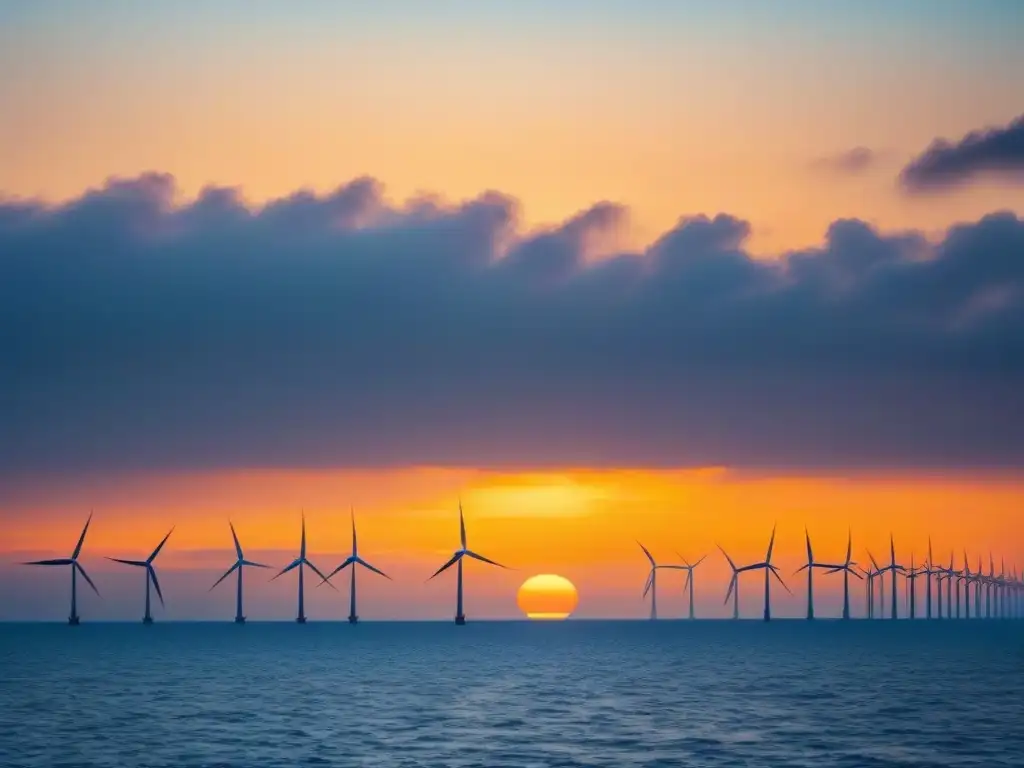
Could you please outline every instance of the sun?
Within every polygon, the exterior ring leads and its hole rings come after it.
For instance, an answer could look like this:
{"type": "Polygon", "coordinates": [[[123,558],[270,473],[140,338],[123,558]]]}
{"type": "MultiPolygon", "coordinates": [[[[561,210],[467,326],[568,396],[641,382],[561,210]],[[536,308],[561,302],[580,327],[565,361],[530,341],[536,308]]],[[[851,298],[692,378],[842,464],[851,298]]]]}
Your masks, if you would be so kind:
{"type": "Polygon", "coordinates": [[[576,608],[578,601],[578,592],[572,582],[561,576],[550,574],[539,574],[529,578],[520,586],[517,596],[517,605],[530,620],[559,620],[567,618],[576,608]]]}

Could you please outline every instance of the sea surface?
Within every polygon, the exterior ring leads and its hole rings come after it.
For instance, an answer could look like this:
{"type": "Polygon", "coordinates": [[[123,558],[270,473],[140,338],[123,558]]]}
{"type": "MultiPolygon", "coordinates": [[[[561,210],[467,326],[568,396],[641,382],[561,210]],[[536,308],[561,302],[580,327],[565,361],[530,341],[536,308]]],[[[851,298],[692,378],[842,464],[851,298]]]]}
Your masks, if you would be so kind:
{"type": "Polygon", "coordinates": [[[706,621],[614,622],[570,621],[560,623],[480,622],[461,627],[446,623],[199,624],[0,624],[0,767],[61,766],[271,767],[280,766],[532,766],[785,766],[871,768],[903,766],[1024,766],[1024,622],[706,621]]]}

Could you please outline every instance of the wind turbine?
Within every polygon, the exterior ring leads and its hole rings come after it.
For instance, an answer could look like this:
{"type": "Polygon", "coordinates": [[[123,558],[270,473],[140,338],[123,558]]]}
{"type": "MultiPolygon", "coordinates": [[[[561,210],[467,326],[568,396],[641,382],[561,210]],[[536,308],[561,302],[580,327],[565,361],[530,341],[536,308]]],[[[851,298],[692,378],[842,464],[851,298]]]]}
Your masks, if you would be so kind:
{"type": "Polygon", "coordinates": [[[352,530],[352,554],[347,558],[329,574],[324,581],[327,581],[342,570],[351,565],[352,569],[350,575],[350,613],[348,618],[349,624],[355,624],[359,621],[356,606],[356,566],[359,565],[390,580],[390,576],[367,562],[358,555],[356,527],[354,520],[354,510],[350,510],[352,530]]]}
{"type": "Polygon", "coordinates": [[[982,619],[982,591],[985,578],[983,571],[983,565],[981,556],[979,555],[977,572],[974,574],[975,592],[975,619],[982,619]]]}
{"type": "Polygon", "coordinates": [[[840,572],[844,572],[844,601],[842,618],[845,620],[850,620],[849,577],[852,573],[857,579],[864,579],[854,568],[857,564],[852,561],[852,532],[848,532],[848,545],[845,562],[841,565],[821,566],[831,568],[826,572],[829,574],[840,572]]]}
{"type": "Polygon", "coordinates": [[[733,614],[732,618],[735,620],[739,618],[738,593],[739,577],[740,573],[750,569],[749,566],[737,567],[731,558],[719,544],[718,547],[726,558],[732,570],[732,574],[724,603],[728,603],[731,596],[733,599],[733,614]]]}
{"type": "Polygon", "coordinates": [[[235,623],[240,624],[246,623],[243,613],[243,568],[247,566],[263,568],[269,568],[270,566],[246,560],[232,524],[229,520],[229,524],[237,556],[237,560],[213,585],[209,591],[211,591],[233,572],[237,571],[237,590],[235,623]]]}
{"type": "Polygon", "coordinates": [[[897,572],[906,570],[903,565],[898,565],[895,560],[895,553],[893,537],[890,534],[890,541],[891,561],[889,565],[877,569],[877,575],[883,578],[882,587],[883,591],[882,596],[882,603],[884,611],[884,576],[881,575],[887,571],[891,573],[892,582],[891,587],[891,619],[895,620],[898,619],[898,601],[897,572]]]}
{"type": "Polygon", "coordinates": [[[143,619],[143,624],[153,624],[151,613],[150,582],[156,591],[162,606],[164,605],[164,601],[153,563],[173,531],[172,527],[148,558],[142,561],[113,558],[106,558],[112,561],[145,569],[146,573],[145,606],[145,613],[143,619]]]}
{"type": "Polygon", "coordinates": [[[986,619],[992,619],[992,594],[995,582],[994,565],[994,561],[990,550],[990,571],[985,581],[986,585],[986,619]]]}
{"type": "MultiPolygon", "coordinates": [[[[934,569],[931,537],[929,535],[928,546],[928,558],[925,568],[922,572],[926,575],[926,618],[929,620],[933,618],[932,613],[932,576],[938,572],[934,569]]],[[[940,587],[939,600],[941,606],[941,589],[940,587]]]]}
{"type": "Polygon", "coordinates": [[[647,593],[650,592],[650,621],[655,621],[657,617],[657,564],[647,548],[637,542],[650,563],[650,571],[647,575],[647,580],[643,586],[643,596],[647,598],[647,593]]]}
{"type": "Polygon", "coordinates": [[[956,582],[957,612],[957,618],[959,618],[959,600],[960,596],[959,591],[959,583],[956,579],[961,575],[954,568],[954,555],[951,549],[950,567],[942,569],[944,575],[939,578],[945,578],[947,582],[946,596],[947,606],[946,615],[948,619],[953,619],[953,607],[952,600],[953,596],[954,582],[956,582]]]}
{"type": "Polygon", "coordinates": [[[99,591],[78,560],[92,516],[91,511],[79,537],[79,539],[70,558],[51,559],[27,562],[26,565],[54,566],[71,565],[71,605],[68,621],[69,625],[79,625],[80,619],[77,610],[77,574],[80,573],[92,589],[99,595],[99,591]]]}
{"type": "Polygon", "coordinates": [[[744,570],[764,570],[764,621],[771,621],[770,595],[770,577],[774,576],[787,591],[792,594],[788,587],[781,578],[776,567],[771,562],[772,555],[776,530],[774,525],[766,555],[765,561],[747,566],[744,570]]]}
{"type": "Polygon", "coordinates": [[[694,601],[694,582],[693,571],[698,566],[706,559],[706,555],[702,556],[701,558],[691,565],[687,560],[677,553],[684,565],[682,566],[674,566],[675,569],[681,570],[685,570],[687,573],[684,589],[688,590],[688,619],[695,620],[694,601]]]}
{"type": "Polygon", "coordinates": [[[813,557],[812,545],[807,528],[805,526],[805,534],[807,557],[807,563],[802,566],[793,573],[795,575],[805,570],[807,571],[807,612],[806,616],[807,620],[814,620],[813,582],[813,569],[818,568],[830,569],[837,567],[828,564],[816,563],[813,557]]]}
{"type": "MultiPolygon", "coordinates": [[[[966,550],[964,550],[964,566],[960,578],[964,586],[964,618],[968,620],[971,618],[971,585],[975,578],[969,568],[969,562],[967,556],[966,550]]],[[[958,587],[958,596],[959,594],[959,585],[958,587]]]]}
{"type": "Polygon", "coordinates": [[[430,581],[453,565],[457,563],[457,600],[455,621],[456,625],[464,625],[466,620],[463,610],[463,561],[466,556],[502,568],[507,567],[498,563],[468,549],[464,517],[460,499],[459,504],[460,538],[460,549],[456,550],[452,557],[426,581],[430,581]]]}
{"type": "Polygon", "coordinates": [[[916,618],[916,580],[923,571],[916,568],[914,554],[911,554],[910,569],[906,573],[905,577],[909,599],[909,618],[912,620],[916,618]]]}
{"type": "MultiPolygon", "coordinates": [[[[880,576],[881,571],[871,552],[868,549],[867,553],[871,562],[871,566],[863,570],[866,581],[867,611],[866,619],[874,619],[875,603],[875,598],[874,579],[880,576]]],[[[884,581],[882,584],[882,602],[884,606],[884,581]]]]}
{"type": "MultiPolygon", "coordinates": [[[[302,624],[306,623],[306,617],[304,611],[304,575],[303,566],[308,567],[325,581],[327,580],[315,565],[306,558],[306,533],[303,511],[301,521],[301,539],[299,556],[270,580],[272,581],[294,569],[298,568],[298,610],[296,622],[302,624]]],[[[333,584],[327,583],[332,589],[336,589],[333,584]]]]}

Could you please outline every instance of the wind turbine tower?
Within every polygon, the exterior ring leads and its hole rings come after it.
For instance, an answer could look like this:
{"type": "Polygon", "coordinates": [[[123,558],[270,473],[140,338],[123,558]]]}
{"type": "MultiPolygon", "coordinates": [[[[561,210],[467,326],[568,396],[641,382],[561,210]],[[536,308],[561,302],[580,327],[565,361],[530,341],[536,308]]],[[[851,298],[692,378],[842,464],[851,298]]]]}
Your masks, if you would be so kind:
{"type": "Polygon", "coordinates": [[[329,574],[324,581],[328,580],[347,567],[351,566],[350,581],[350,612],[348,618],[349,624],[356,624],[358,620],[356,592],[356,576],[357,566],[361,566],[390,580],[390,576],[366,561],[358,555],[356,526],[354,520],[354,510],[350,510],[352,533],[352,554],[347,558],[329,574]]]}
{"type": "Polygon", "coordinates": [[[70,558],[51,559],[27,562],[26,565],[52,566],[71,566],[71,603],[68,621],[69,625],[76,626],[81,622],[77,609],[77,576],[79,572],[96,594],[99,595],[99,591],[83,567],[78,561],[92,516],[91,511],[70,558]]]}
{"type": "Polygon", "coordinates": [[[463,608],[463,574],[464,558],[468,557],[489,564],[502,568],[507,567],[498,563],[468,549],[466,531],[462,506],[460,500],[459,505],[460,537],[460,549],[456,550],[452,557],[427,580],[430,581],[453,565],[457,563],[457,597],[455,621],[456,625],[464,625],[466,620],[463,608]]]}
{"type": "Polygon", "coordinates": [[[164,600],[153,563],[173,531],[172,527],[148,558],[143,561],[130,560],[114,558],[106,558],[112,561],[145,569],[146,582],[145,587],[145,611],[143,619],[143,624],[152,624],[151,607],[150,584],[155,589],[162,606],[164,605],[164,600]]]}
{"type": "Polygon", "coordinates": [[[235,563],[213,584],[209,591],[211,591],[233,572],[237,571],[236,610],[235,623],[240,624],[245,623],[245,617],[243,613],[243,569],[247,566],[251,567],[266,568],[270,566],[245,559],[244,555],[232,523],[229,520],[229,525],[232,536],[237,558],[235,563]]]}
{"type": "MultiPolygon", "coordinates": [[[[304,610],[304,568],[308,567],[323,580],[328,581],[320,571],[307,557],[306,550],[306,532],[303,511],[301,519],[301,535],[299,556],[272,578],[272,581],[294,569],[298,569],[298,608],[296,622],[300,624],[306,623],[307,619],[304,610]]],[[[334,585],[328,582],[329,586],[333,589],[334,585]]]]}

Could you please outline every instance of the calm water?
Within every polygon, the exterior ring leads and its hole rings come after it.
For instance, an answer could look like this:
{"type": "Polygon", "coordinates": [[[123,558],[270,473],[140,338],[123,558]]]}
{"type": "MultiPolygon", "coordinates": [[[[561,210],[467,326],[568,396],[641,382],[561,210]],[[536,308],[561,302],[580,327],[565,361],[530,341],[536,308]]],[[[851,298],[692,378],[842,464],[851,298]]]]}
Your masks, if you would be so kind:
{"type": "Polygon", "coordinates": [[[0,766],[389,766],[848,766],[856,768],[891,766],[1024,766],[1024,622],[857,622],[853,623],[663,622],[476,623],[460,628],[444,623],[185,625],[0,625],[0,766]]]}

